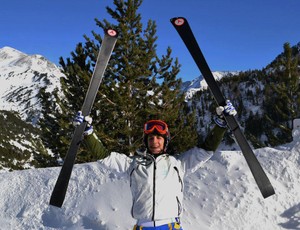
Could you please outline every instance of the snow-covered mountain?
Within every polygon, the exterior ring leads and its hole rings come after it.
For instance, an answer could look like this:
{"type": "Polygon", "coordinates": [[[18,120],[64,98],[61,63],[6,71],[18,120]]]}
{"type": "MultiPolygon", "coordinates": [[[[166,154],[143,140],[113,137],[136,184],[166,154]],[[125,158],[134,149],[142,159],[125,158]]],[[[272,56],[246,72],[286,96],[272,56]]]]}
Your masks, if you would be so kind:
{"type": "MultiPolygon", "coordinates": [[[[60,84],[60,78],[64,76],[58,67],[40,55],[29,55],[10,47],[3,47],[0,51],[0,98],[1,102],[0,106],[0,110],[16,111],[20,113],[22,119],[34,121],[41,116],[40,90],[45,88],[45,92],[52,92],[56,89],[60,92],[61,85],[60,84]]],[[[184,82],[182,86],[182,91],[184,91],[188,100],[199,90],[207,89],[207,84],[201,75],[200,76],[191,81],[184,82]]],[[[217,81],[226,76],[230,76],[238,74],[238,72],[230,71],[217,71],[212,73],[217,81]]]]}
{"type": "MultiPolygon", "coordinates": [[[[39,119],[41,115],[41,95],[40,93],[42,89],[47,93],[51,93],[57,89],[59,95],[61,91],[60,78],[65,77],[58,67],[40,55],[29,55],[10,47],[4,47],[0,49],[0,110],[15,111],[19,113],[24,121],[32,121],[34,125],[37,119],[39,119]]],[[[201,75],[200,76],[191,81],[184,82],[182,86],[182,91],[186,93],[186,98],[189,99],[199,90],[207,89],[207,84],[201,75]]],[[[239,73],[238,72],[230,71],[217,71],[212,73],[217,81],[226,76],[231,76],[239,73]]],[[[48,100],[56,101],[54,95],[48,100]]]]}
{"type": "MultiPolygon", "coordinates": [[[[185,92],[185,96],[187,100],[192,98],[195,93],[201,90],[206,90],[208,86],[202,75],[198,77],[191,81],[189,81],[183,82],[181,90],[184,92],[185,92]]],[[[238,74],[240,72],[236,71],[213,71],[212,73],[215,79],[218,81],[224,77],[229,76],[233,76],[238,74]]]]}
{"type": "Polygon", "coordinates": [[[41,136],[42,132],[37,122],[44,117],[44,114],[51,115],[50,113],[54,108],[59,110],[60,108],[57,102],[57,98],[62,98],[60,79],[64,76],[56,65],[50,62],[40,55],[28,55],[10,47],[4,47],[0,49],[0,115],[1,119],[0,130],[0,151],[1,155],[0,166],[0,170],[7,170],[36,167],[40,167],[44,164],[48,165],[47,159],[51,159],[52,153],[50,149],[46,148],[41,136]]]}
{"type": "MultiPolygon", "coordinates": [[[[64,76],[56,65],[52,63],[40,55],[28,55],[10,47],[4,47],[0,49],[0,110],[16,111],[21,115],[22,119],[35,123],[37,119],[41,116],[41,89],[46,93],[51,93],[56,90],[59,94],[60,90],[60,78],[64,76]]],[[[53,98],[49,98],[49,100],[55,100],[53,95],[53,98]]]]}
{"type": "MultiPolygon", "coordinates": [[[[300,140],[300,127],[299,123],[295,126],[293,142],[276,148],[264,148],[255,150],[256,155],[261,163],[275,189],[276,194],[263,200],[243,156],[240,151],[226,151],[218,150],[210,161],[193,174],[185,178],[185,196],[184,213],[182,219],[182,224],[185,230],[269,230],[300,229],[300,223],[300,140]]],[[[49,205],[49,199],[60,169],[56,168],[33,169],[10,172],[0,172],[0,229],[48,230],[63,229],[81,230],[85,229],[102,230],[131,230],[135,222],[130,215],[131,199],[129,184],[122,176],[108,170],[99,162],[75,165],[68,190],[64,205],[61,209],[49,205]]]]}
{"type": "MultiPolygon", "coordinates": [[[[41,116],[40,93],[39,95],[40,90],[44,88],[46,93],[49,92],[53,92],[56,88],[60,93],[60,78],[64,76],[58,67],[40,55],[28,55],[10,47],[4,47],[0,49],[0,102],[0,110],[18,111],[24,120],[31,120],[33,121],[41,116]]],[[[200,76],[191,81],[184,82],[182,86],[182,90],[186,95],[186,99],[190,99],[199,90],[207,89],[207,84],[201,75],[200,76]]],[[[236,71],[215,71],[213,74],[216,80],[220,80],[225,76],[232,76],[239,73],[236,71]]]]}

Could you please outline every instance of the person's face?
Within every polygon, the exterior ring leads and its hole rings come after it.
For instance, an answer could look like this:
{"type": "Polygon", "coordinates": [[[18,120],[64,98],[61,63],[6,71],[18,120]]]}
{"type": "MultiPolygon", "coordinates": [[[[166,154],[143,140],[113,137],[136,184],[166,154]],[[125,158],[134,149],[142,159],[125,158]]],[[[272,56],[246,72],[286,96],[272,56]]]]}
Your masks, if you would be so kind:
{"type": "Polygon", "coordinates": [[[164,146],[164,138],[162,136],[153,134],[149,134],[148,137],[147,142],[148,140],[148,147],[149,151],[153,154],[158,154],[162,152],[163,152],[164,146]]]}

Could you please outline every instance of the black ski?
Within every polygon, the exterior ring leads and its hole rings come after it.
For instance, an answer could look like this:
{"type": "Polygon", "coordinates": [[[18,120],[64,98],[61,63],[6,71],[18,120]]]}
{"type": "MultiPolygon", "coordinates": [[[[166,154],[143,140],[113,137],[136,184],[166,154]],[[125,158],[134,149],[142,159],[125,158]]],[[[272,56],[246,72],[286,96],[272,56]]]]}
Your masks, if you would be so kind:
{"type": "MultiPolygon", "coordinates": [[[[171,22],[179,34],[189,51],[202,74],[210,89],[216,101],[219,106],[224,106],[226,103],[224,96],[223,96],[217,83],[213,76],[213,75],[195,38],[187,20],[183,17],[171,18],[171,22]]],[[[249,144],[246,139],[237,121],[234,116],[227,115],[225,118],[227,122],[229,127],[233,133],[237,142],[239,145],[249,167],[260,190],[264,198],[266,198],[276,193],[275,192],[266,174],[261,166],[249,144]]]]}
{"type": "MultiPolygon", "coordinates": [[[[117,31],[110,29],[105,30],[105,34],[103,39],[94,70],[84,102],[81,110],[84,117],[90,114],[92,106],[94,102],[100,85],[106,68],[114,47],[117,40],[117,31]]],[[[50,199],[50,204],[57,207],[61,207],[64,201],[72,171],[73,166],[75,162],[76,155],[83,137],[83,134],[87,124],[84,121],[82,124],[75,128],[74,134],[62,167],[50,199]]]]}

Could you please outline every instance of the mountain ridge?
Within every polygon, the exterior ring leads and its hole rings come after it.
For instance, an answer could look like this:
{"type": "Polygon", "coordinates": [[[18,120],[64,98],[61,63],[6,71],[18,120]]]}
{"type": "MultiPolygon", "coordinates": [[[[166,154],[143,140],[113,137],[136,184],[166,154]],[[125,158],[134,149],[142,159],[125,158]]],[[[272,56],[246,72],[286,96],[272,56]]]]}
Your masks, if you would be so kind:
{"type": "Polygon", "coordinates": [[[2,101],[0,106],[0,110],[17,111],[25,121],[30,121],[34,124],[36,124],[38,119],[42,116],[41,111],[40,92],[43,88],[45,92],[51,93],[56,90],[59,92],[61,91],[60,78],[64,76],[59,68],[41,55],[28,55],[10,47],[5,47],[0,49],[0,97],[2,101]]]}
{"type": "MultiPolygon", "coordinates": [[[[18,102],[12,98],[16,90],[21,95],[24,91],[25,84],[28,88],[31,83],[35,86],[29,88],[29,89],[38,87],[42,88],[46,86],[46,92],[52,92],[56,87],[60,93],[61,88],[59,78],[66,76],[61,71],[61,69],[41,55],[38,54],[28,55],[18,50],[11,47],[6,46],[0,49],[0,83],[2,86],[0,90],[0,98],[7,100],[12,103],[0,105],[0,109],[7,110],[11,110],[19,112],[22,116],[24,108],[18,109],[23,102],[19,103],[15,106],[13,102],[18,102]],[[13,83],[17,82],[22,83],[23,88],[19,85],[13,86],[9,85],[8,81],[15,78],[19,78],[13,83]],[[49,85],[42,84],[41,80],[46,83],[49,85]],[[6,82],[2,79],[5,78],[6,82]]],[[[183,82],[181,89],[185,94],[187,100],[190,100],[194,94],[201,90],[207,90],[207,84],[201,75],[192,80],[183,82]]],[[[214,71],[213,74],[216,80],[218,81],[225,77],[230,77],[238,74],[240,71],[214,71]]],[[[32,106],[38,102],[33,102],[29,104],[32,106]]],[[[28,117],[21,116],[23,119],[28,120],[28,117]]],[[[28,98],[32,98],[35,96],[31,94],[28,98]]],[[[34,109],[39,110],[37,105],[34,109]]]]}
{"type": "MultiPolygon", "coordinates": [[[[202,90],[206,90],[208,86],[202,75],[201,75],[190,81],[186,81],[182,83],[182,85],[181,89],[185,94],[185,96],[186,100],[190,100],[197,92],[202,90]]],[[[231,77],[236,75],[240,73],[240,71],[212,71],[212,73],[216,81],[220,81],[222,78],[227,77],[231,77]]]]}

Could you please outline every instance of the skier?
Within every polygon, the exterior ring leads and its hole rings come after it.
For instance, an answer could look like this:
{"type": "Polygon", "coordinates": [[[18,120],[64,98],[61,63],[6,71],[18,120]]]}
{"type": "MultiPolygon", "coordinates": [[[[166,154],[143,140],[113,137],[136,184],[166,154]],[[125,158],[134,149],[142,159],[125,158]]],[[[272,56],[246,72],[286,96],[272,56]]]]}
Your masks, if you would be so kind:
{"type": "Polygon", "coordinates": [[[170,133],[167,124],[161,120],[151,120],[145,123],[144,128],[144,143],[146,148],[146,152],[138,152],[134,157],[128,157],[123,154],[119,157],[117,152],[109,154],[101,142],[97,137],[93,131],[92,121],[91,117],[83,117],[79,111],[73,122],[77,125],[85,120],[88,124],[85,132],[84,145],[90,150],[101,154],[101,163],[119,173],[127,173],[133,200],[131,212],[133,217],[137,220],[134,230],[162,230],[183,229],[180,224],[180,217],[182,214],[183,207],[182,203],[183,199],[183,176],[193,172],[212,157],[214,151],[216,150],[222,139],[227,127],[223,114],[227,114],[235,116],[237,112],[231,102],[227,99],[225,107],[220,106],[216,108],[217,117],[215,119],[216,124],[208,135],[203,144],[177,156],[168,154],[168,145],[170,141],[170,133]]]}

